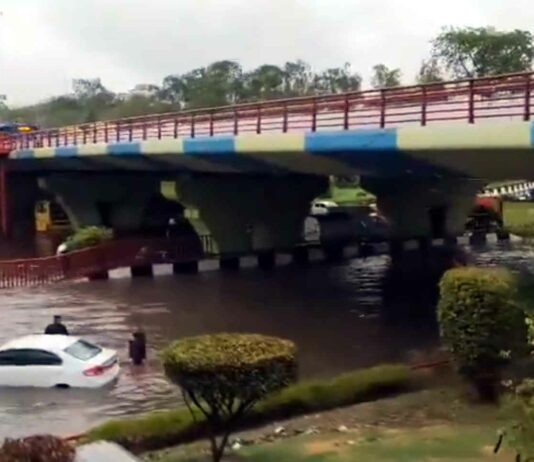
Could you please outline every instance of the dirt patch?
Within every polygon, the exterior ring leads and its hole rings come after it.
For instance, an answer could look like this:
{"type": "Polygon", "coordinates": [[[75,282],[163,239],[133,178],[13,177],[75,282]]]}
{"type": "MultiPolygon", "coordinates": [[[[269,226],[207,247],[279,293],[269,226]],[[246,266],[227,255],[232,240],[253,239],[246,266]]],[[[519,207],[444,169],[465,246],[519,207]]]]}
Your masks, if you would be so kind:
{"type": "Polygon", "coordinates": [[[334,440],[316,440],[304,444],[304,453],[309,456],[330,454],[334,452],[339,452],[339,445],[340,441],[334,440]]]}

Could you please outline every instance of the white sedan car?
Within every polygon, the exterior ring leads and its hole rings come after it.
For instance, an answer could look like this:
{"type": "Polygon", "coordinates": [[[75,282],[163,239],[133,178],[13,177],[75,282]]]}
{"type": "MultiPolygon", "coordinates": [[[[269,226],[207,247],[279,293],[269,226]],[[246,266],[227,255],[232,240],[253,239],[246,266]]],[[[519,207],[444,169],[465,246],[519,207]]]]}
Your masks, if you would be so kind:
{"type": "Polygon", "coordinates": [[[328,200],[314,200],[311,205],[310,215],[314,216],[321,215],[325,215],[329,214],[331,208],[332,209],[338,207],[338,203],[328,200]]]}
{"type": "Polygon", "coordinates": [[[120,369],[116,351],[99,347],[77,337],[61,335],[30,335],[13,340],[0,347],[0,387],[60,387],[65,388],[72,387],[95,388],[102,387],[112,382],[118,377],[120,369]]]}

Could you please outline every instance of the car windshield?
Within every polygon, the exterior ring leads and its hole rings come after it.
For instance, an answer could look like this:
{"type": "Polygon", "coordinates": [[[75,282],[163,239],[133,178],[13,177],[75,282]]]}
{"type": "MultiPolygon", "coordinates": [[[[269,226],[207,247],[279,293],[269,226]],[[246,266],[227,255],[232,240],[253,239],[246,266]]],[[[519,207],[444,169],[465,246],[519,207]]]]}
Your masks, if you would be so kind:
{"type": "Polygon", "coordinates": [[[78,341],[66,348],[64,351],[70,355],[80,360],[86,361],[98,355],[102,350],[101,348],[88,342],[84,340],[78,340],[78,341]]]}

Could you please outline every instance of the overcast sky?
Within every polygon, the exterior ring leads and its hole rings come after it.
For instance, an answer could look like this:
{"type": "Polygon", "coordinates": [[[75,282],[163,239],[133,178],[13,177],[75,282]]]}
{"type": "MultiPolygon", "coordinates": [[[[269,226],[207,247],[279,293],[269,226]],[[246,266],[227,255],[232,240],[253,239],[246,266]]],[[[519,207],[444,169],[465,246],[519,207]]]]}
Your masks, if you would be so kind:
{"type": "Polygon", "coordinates": [[[368,87],[371,66],[379,62],[402,69],[404,82],[411,83],[421,62],[429,53],[429,40],[437,34],[443,25],[472,26],[492,25],[500,29],[534,29],[534,0],[150,0],[0,0],[0,93],[6,94],[10,105],[25,104],[70,91],[72,79],[100,77],[106,86],[115,91],[126,91],[138,83],[160,83],[163,77],[172,73],[181,73],[217,60],[230,59],[239,61],[246,70],[263,63],[283,64],[287,60],[304,59],[317,70],[350,62],[353,69],[363,75],[368,87]]]}

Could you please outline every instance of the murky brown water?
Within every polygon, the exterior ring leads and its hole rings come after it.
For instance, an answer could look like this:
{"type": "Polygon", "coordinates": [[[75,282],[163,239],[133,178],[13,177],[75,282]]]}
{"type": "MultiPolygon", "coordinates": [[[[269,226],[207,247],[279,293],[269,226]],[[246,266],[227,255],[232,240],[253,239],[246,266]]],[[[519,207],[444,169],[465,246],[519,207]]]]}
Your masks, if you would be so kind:
{"type": "MultiPolygon", "coordinates": [[[[405,360],[410,350],[430,348],[437,343],[436,327],[430,318],[412,318],[393,321],[383,314],[385,295],[382,282],[388,270],[389,259],[383,255],[364,260],[358,259],[336,266],[316,264],[304,269],[281,267],[268,275],[252,268],[231,275],[215,271],[174,277],[164,268],[158,270],[161,274],[153,280],[131,280],[124,271],[109,281],[88,283],[84,282],[2,292],[2,323],[0,342],[19,335],[41,332],[54,313],[62,314],[71,332],[118,350],[123,361],[123,370],[119,383],[112,389],[91,391],[69,390],[0,390],[0,437],[43,432],[74,434],[111,417],[179,405],[180,399],[176,389],[165,380],[156,356],[157,350],[168,341],[188,335],[225,331],[251,331],[291,338],[299,345],[302,376],[323,376],[380,362],[405,360]],[[142,326],[148,334],[149,360],[146,366],[135,368],[127,363],[127,342],[136,326],[142,326]]],[[[502,263],[524,268],[533,267],[534,251],[517,245],[512,248],[491,246],[475,255],[478,260],[487,263],[502,263]]],[[[388,312],[407,305],[428,312],[434,304],[415,287],[401,287],[404,297],[388,296],[388,312]]]]}

